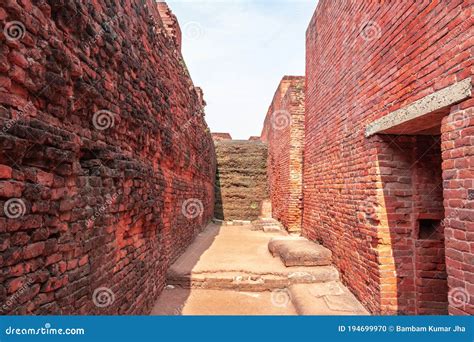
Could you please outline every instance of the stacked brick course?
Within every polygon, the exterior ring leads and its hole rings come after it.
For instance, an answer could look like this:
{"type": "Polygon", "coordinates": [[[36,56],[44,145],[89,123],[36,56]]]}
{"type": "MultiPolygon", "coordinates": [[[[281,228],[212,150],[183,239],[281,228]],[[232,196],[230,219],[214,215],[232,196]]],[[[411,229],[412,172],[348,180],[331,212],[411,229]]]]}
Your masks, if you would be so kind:
{"type": "Polygon", "coordinates": [[[280,221],[288,231],[297,232],[301,230],[302,214],[302,177],[304,133],[304,76],[285,76],[280,83],[266,116],[260,139],[268,144],[268,175],[269,187],[272,204],[272,216],[280,221]]]}
{"type": "Polygon", "coordinates": [[[211,133],[212,137],[214,141],[227,140],[232,140],[232,138],[230,134],[228,133],[211,133]]]}
{"type": "Polygon", "coordinates": [[[170,13],[162,20],[163,5],[151,0],[141,1],[19,1],[7,0],[0,5],[0,211],[0,309],[2,313],[21,314],[147,314],[164,285],[166,269],[214,214],[215,155],[213,143],[204,120],[202,93],[194,88],[179,51],[179,28],[176,22],[170,23],[170,13]]]}
{"type": "Polygon", "coordinates": [[[215,218],[223,220],[253,220],[257,219],[260,213],[260,207],[261,201],[268,197],[266,168],[267,158],[267,145],[259,141],[231,140],[215,141],[217,163],[215,201],[215,218]]]}
{"type": "Polygon", "coordinates": [[[472,5],[468,1],[356,2],[321,0],[307,31],[306,104],[304,160],[304,195],[303,234],[330,247],[343,279],[373,313],[425,314],[449,312],[453,314],[474,314],[473,227],[474,223],[473,184],[473,161],[474,123],[471,92],[435,113],[427,120],[410,123],[411,131],[392,131],[390,135],[365,135],[367,125],[437,91],[466,80],[472,87],[473,61],[473,38],[472,5]],[[438,225],[435,230],[429,224],[438,225]]]}

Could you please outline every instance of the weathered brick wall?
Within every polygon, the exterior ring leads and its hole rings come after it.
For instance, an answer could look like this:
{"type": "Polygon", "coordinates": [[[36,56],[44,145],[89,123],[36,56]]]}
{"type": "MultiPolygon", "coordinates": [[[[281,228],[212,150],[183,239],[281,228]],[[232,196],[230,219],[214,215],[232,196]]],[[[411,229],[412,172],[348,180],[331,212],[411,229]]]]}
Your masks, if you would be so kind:
{"type": "Polygon", "coordinates": [[[390,273],[380,273],[387,274],[387,279],[381,278],[381,287],[391,292],[397,297],[398,313],[435,314],[447,314],[447,292],[446,269],[444,259],[444,236],[441,221],[444,218],[440,136],[382,136],[377,146],[379,181],[383,188],[383,199],[377,204],[378,210],[370,204],[358,212],[359,223],[363,224],[367,222],[380,226],[387,224],[391,232],[391,243],[379,252],[379,261],[384,264],[380,269],[394,269],[398,277],[394,283],[389,279],[390,273]],[[391,261],[394,266],[387,266],[391,261]]]}
{"type": "Polygon", "coordinates": [[[230,134],[228,133],[213,133],[215,132],[211,133],[212,138],[214,141],[227,140],[232,140],[232,138],[230,134]]]}
{"type": "Polygon", "coordinates": [[[231,140],[222,140],[220,141],[215,141],[215,147],[217,159],[216,185],[215,196],[215,218],[223,220],[254,220],[258,218],[260,211],[260,204],[263,199],[268,198],[266,167],[267,161],[267,145],[259,141],[231,140]]]}
{"type": "Polygon", "coordinates": [[[267,113],[261,135],[261,139],[268,144],[268,158],[267,167],[269,187],[272,205],[272,216],[277,219],[291,232],[297,232],[301,230],[302,210],[302,181],[304,130],[304,76],[285,76],[280,83],[267,113]]]}
{"type": "Polygon", "coordinates": [[[443,264],[443,244],[445,244],[446,268],[450,293],[449,313],[472,313],[474,300],[472,239],[473,209],[469,194],[472,190],[472,152],[473,130],[472,112],[466,111],[472,104],[472,98],[461,103],[458,110],[447,108],[442,127],[430,132],[434,147],[430,148],[418,138],[391,135],[364,137],[367,124],[432,93],[472,76],[472,5],[464,1],[369,2],[321,0],[307,31],[306,101],[304,163],[304,189],[303,234],[329,247],[345,281],[367,307],[374,313],[438,313],[446,311],[448,297],[443,264]],[[436,234],[428,242],[417,239],[419,219],[426,215],[441,216],[440,197],[444,197],[445,218],[436,234]],[[441,133],[441,143],[444,192],[440,192],[439,155],[439,137],[441,133]],[[462,129],[448,122],[460,116],[464,117],[462,129]],[[451,298],[455,291],[464,299],[460,304],[451,298]],[[416,156],[416,151],[427,150],[429,157],[416,156]]]}
{"type": "Polygon", "coordinates": [[[194,87],[186,69],[175,36],[169,36],[154,1],[39,1],[35,2],[7,0],[0,4],[0,206],[0,308],[2,313],[23,314],[147,314],[164,285],[165,273],[170,262],[178,256],[213,215],[214,203],[215,155],[212,140],[203,117],[202,93],[194,87]]]}
{"type": "Polygon", "coordinates": [[[449,307],[449,314],[466,314],[474,315],[474,171],[474,99],[471,99],[451,108],[451,113],[443,119],[441,131],[443,170],[443,191],[445,214],[444,222],[446,265],[448,276],[448,283],[451,297],[458,301],[451,301],[449,307]]]}

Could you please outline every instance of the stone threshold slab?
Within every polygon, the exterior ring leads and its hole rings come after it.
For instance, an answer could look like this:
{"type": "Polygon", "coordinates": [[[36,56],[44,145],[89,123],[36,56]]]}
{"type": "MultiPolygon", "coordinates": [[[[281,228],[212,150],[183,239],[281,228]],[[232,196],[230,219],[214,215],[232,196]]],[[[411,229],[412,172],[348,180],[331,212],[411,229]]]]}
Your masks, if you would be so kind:
{"type": "Polygon", "coordinates": [[[437,124],[434,119],[436,115],[438,122],[442,116],[435,114],[439,111],[462,101],[470,97],[472,93],[472,89],[471,78],[467,78],[452,85],[437,91],[418,100],[409,105],[390,113],[379,119],[367,125],[365,133],[366,138],[379,133],[388,134],[403,134],[396,129],[403,126],[402,130],[405,134],[414,133],[408,130],[410,122],[417,120],[423,120],[425,116],[431,115],[430,120],[424,120],[424,124],[428,129],[431,121],[432,126],[437,124]]]}

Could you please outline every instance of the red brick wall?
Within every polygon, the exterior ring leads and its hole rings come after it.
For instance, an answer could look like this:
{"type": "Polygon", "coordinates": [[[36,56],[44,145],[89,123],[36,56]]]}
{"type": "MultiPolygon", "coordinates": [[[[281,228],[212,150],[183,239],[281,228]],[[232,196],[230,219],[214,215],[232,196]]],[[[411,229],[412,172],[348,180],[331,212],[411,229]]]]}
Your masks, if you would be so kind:
{"type": "Polygon", "coordinates": [[[181,46],[182,40],[180,27],[176,17],[171,11],[166,2],[157,1],[156,4],[158,11],[164,27],[166,29],[167,33],[174,41],[178,51],[181,52],[181,46]]]}
{"type": "Polygon", "coordinates": [[[228,140],[232,140],[232,138],[230,134],[228,133],[211,133],[212,137],[213,140],[215,141],[228,140]]]}
{"type": "MultiPolygon", "coordinates": [[[[419,159],[416,153],[427,148],[423,142],[412,137],[380,136],[364,137],[367,124],[440,89],[472,76],[472,5],[465,1],[370,2],[321,0],[307,31],[306,102],[304,161],[304,189],[303,234],[314,240],[319,240],[333,251],[334,260],[341,272],[343,280],[373,313],[437,313],[446,311],[447,293],[442,298],[428,291],[447,292],[443,265],[443,242],[446,246],[446,259],[449,289],[461,288],[474,298],[472,283],[472,237],[468,234],[473,218],[472,201],[468,201],[468,189],[472,187],[472,175],[464,159],[471,150],[466,141],[472,142],[472,126],[446,134],[447,126],[443,125],[442,142],[444,201],[447,218],[444,222],[445,242],[441,231],[438,239],[429,243],[417,240],[418,215],[427,214],[441,215],[440,200],[439,147],[428,148],[429,157],[419,159]],[[432,198],[422,195],[434,187],[432,198]],[[435,272],[438,279],[427,281],[435,272]],[[448,167],[456,170],[447,173],[448,167]]],[[[472,304],[466,303],[461,309],[453,307],[450,300],[450,313],[472,312],[472,304]]]]}
{"type": "Polygon", "coordinates": [[[277,219],[291,232],[301,231],[302,207],[302,173],[304,133],[304,77],[294,76],[285,76],[280,83],[266,116],[260,140],[267,143],[269,156],[267,169],[272,207],[273,217],[277,219]]]}
{"type": "Polygon", "coordinates": [[[444,257],[444,237],[441,222],[444,217],[442,176],[441,171],[441,145],[439,136],[380,136],[377,148],[379,179],[382,190],[379,202],[373,207],[369,206],[359,213],[359,224],[369,223],[382,227],[387,226],[390,233],[390,240],[379,254],[381,288],[396,299],[398,314],[447,314],[447,292],[446,271],[444,257]],[[393,277],[393,271],[397,275],[395,283],[393,277]],[[427,222],[420,226],[420,220],[427,222]],[[423,226],[434,227],[427,230],[423,226]]]}
{"type": "Polygon", "coordinates": [[[185,248],[213,215],[215,166],[214,146],[203,117],[203,104],[200,92],[194,88],[175,42],[163,25],[154,1],[148,0],[139,4],[131,1],[115,2],[99,0],[92,2],[29,2],[3,1],[0,7],[0,164],[0,305],[1,313],[24,314],[147,314],[164,285],[167,267],[185,248]]]}
{"type": "Polygon", "coordinates": [[[447,266],[450,304],[449,309],[450,314],[474,314],[474,156],[474,101],[472,98],[452,108],[449,116],[445,117],[443,121],[441,138],[442,144],[444,199],[445,215],[446,265],[447,266]]]}

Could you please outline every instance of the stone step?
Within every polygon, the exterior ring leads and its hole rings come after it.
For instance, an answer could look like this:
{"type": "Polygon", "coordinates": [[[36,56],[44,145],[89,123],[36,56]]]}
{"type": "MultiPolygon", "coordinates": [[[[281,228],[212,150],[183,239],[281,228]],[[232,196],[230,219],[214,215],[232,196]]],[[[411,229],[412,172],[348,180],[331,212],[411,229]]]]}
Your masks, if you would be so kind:
{"type": "Polygon", "coordinates": [[[278,232],[278,233],[282,232],[286,233],[286,231],[283,226],[278,220],[271,218],[261,218],[252,222],[252,230],[261,230],[265,232],[278,232]]]}
{"type": "Polygon", "coordinates": [[[185,274],[177,272],[171,268],[167,276],[167,284],[184,288],[211,289],[249,291],[255,292],[286,288],[295,284],[304,284],[321,283],[331,281],[339,280],[339,273],[335,267],[331,266],[313,267],[301,268],[295,272],[290,271],[281,273],[274,273],[256,274],[243,271],[229,271],[213,272],[191,273],[185,274]]]}
{"type": "Polygon", "coordinates": [[[212,222],[223,226],[236,226],[251,225],[252,223],[252,221],[248,220],[228,220],[226,221],[214,218],[213,217],[212,222]]]}
{"type": "Polygon", "coordinates": [[[273,238],[269,241],[268,246],[269,250],[274,257],[277,256],[281,259],[285,266],[289,267],[298,266],[324,266],[331,265],[332,253],[330,250],[316,243],[301,237],[283,237],[281,238],[273,238]]]}
{"type": "Polygon", "coordinates": [[[369,313],[357,299],[343,284],[338,281],[329,282],[317,284],[296,284],[289,287],[288,294],[296,310],[299,315],[369,315],[369,313]]]}

